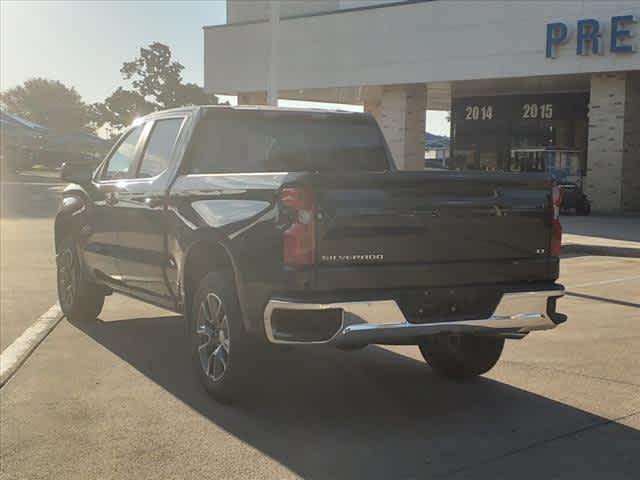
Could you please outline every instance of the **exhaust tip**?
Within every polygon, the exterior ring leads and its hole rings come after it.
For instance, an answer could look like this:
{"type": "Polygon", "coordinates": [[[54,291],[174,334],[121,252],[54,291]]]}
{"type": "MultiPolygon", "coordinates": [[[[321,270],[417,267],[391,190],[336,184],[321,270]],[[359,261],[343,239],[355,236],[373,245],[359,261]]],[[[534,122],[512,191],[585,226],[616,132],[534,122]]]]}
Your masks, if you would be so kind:
{"type": "Polygon", "coordinates": [[[281,309],[275,308],[271,314],[271,330],[272,338],[278,342],[305,343],[320,343],[329,341],[336,335],[342,326],[343,310],[338,308],[318,310],[290,309],[281,309]]]}

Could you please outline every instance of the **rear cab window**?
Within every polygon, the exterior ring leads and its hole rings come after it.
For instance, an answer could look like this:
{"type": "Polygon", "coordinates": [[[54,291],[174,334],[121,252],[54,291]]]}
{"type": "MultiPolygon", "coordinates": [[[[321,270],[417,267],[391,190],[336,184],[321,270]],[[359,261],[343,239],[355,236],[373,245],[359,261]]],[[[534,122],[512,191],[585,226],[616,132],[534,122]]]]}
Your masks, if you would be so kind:
{"type": "Polygon", "coordinates": [[[150,178],[158,175],[165,171],[170,164],[175,144],[182,125],[184,121],[184,117],[177,117],[175,118],[159,119],[154,122],[146,144],[138,172],[137,177],[142,178],[150,178]]]}
{"type": "Polygon", "coordinates": [[[100,176],[100,180],[115,180],[129,178],[133,177],[133,172],[136,150],[144,127],[140,125],[129,131],[116,149],[107,161],[107,163],[100,176]]]}
{"type": "Polygon", "coordinates": [[[386,147],[380,131],[374,120],[364,115],[317,113],[210,109],[199,123],[194,133],[189,158],[190,172],[199,174],[212,173],[275,172],[336,172],[385,171],[390,168],[386,147]]]}

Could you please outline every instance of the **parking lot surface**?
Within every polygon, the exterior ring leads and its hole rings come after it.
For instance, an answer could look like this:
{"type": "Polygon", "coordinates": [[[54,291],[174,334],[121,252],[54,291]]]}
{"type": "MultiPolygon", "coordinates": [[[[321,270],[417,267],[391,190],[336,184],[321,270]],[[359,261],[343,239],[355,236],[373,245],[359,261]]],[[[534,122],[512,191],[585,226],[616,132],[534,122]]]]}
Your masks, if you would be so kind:
{"type": "MultiPolygon", "coordinates": [[[[41,478],[361,478],[525,478],[636,479],[640,468],[640,264],[638,257],[574,255],[562,259],[561,279],[568,291],[558,308],[569,315],[568,322],[552,331],[533,333],[523,340],[508,341],[498,367],[475,381],[460,383],[441,380],[428,368],[415,347],[369,347],[356,353],[309,347],[276,352],[263,358],[251,394],[233,406],[223,406],[210,399],[200,387],[184,346],[182,317],[115,295],[109,298],[99,322],[71,324],[64,319],[0,392],[0,432],[2,477],[8,479],[41,478]]],[[[3,217],[2,332],[15,337],[55,301],[55,277],[52,263],[51,216],[35,217],[3,217]],[[19,239],[5,245],[6,226],[19,221],[41,223],[39,233],[22,246],[37,251],[24,269],[25,279],[4,285],[19,266],[5,261],[5,246],[19,252],[19,239]],[[34,285],[27,293],[18,292],[19,285],[34,285]],[[5,303],[5,291],[16,298],[5,303]]],[[[25,232],[38,231],[28,223],[25,232]]]]}
{"type": "Polygon", "coordinates": [[[53,237],[53,219],[58,207],[59,197],[63,184],[51,175],[30,174],[2,178],[0,185],[0,315],[0,349],[4,350],[12,342],[40,315],[46,311],[57,299],[55,288],[55,263],[53,237]]]}

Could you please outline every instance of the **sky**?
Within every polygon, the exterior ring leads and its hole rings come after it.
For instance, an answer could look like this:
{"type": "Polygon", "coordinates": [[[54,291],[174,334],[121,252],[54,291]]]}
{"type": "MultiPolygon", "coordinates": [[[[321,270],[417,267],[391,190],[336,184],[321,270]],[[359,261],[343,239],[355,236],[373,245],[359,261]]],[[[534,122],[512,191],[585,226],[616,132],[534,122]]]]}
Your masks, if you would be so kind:
{"type": "MultiPolygon", "coordinates": [[[[40,77],[55,79],[75,88],[87,103],[102,101],[124,82],[119,71],[122,63],[136,57],[140,48],[156,41],[169,45],[175,59],[184,65],[183,79],[203,86],[203,26],[226,23],[225,0],[140,1],[134,0],[108,1],[88,0],[54,1],[0,0],[0,91],[20,84],[29,78],[40,77]]],[[[435,134],[449,135],[449,126],[446,119],[447,112],[430,112],[427,116],[427,130],[435,134]]],[[[281,101],[286,106],[305,106],[307,102],[281,101]]],[[[362,110],[362,107],[350,107],[342,105],[343,109],[362,110]]]]}

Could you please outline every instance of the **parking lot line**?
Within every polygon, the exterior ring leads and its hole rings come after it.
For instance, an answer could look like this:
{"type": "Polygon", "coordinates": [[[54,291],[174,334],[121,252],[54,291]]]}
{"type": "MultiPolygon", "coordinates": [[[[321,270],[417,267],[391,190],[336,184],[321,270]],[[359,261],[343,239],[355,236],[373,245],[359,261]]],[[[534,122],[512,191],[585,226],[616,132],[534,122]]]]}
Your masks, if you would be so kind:
{"type": "Polygon", "coordinates": [[[14,374],[34,350],[46,337],[60,321],[64,316],[57,302],[35,322],[32,326],[27,329],[0,354],[0,387],[2,387],[14,374]]]}

